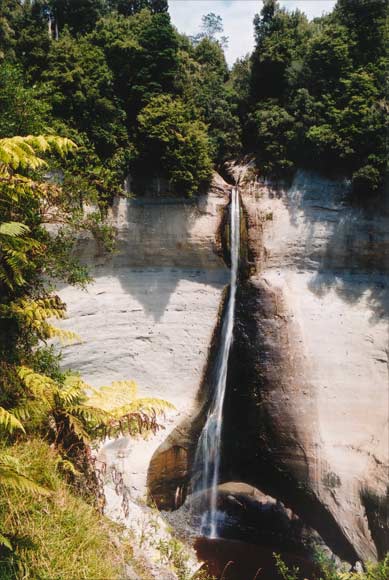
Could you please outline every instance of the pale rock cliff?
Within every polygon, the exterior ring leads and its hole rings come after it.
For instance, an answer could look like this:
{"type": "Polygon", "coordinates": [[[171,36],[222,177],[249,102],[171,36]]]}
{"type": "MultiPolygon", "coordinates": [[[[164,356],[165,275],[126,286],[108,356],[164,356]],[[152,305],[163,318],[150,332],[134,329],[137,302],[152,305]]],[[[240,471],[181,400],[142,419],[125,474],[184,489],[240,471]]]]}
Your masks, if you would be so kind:
{"type": "MultiPolygon", "coordinates": [[[[242,187],[242,266],[225,405],[221,482],[243,482],[279,500],[311,528],[316,529],[330,548],[347,561],[374,559],[389,549],[389,520],[386,496],[389,479],[389,393],[388,370],[389,334],[389,216],[350,206],[345,185],[302,172],[286,190],[264,186],[242,187]]],[[[207,396],[218,335],[218,316],[229,277],[221,255],[221,226],[229,188],[224,184],[191,203],[180,200],[121,200],[113,209],[113,218],[118,234],[118,255],[107,259],[89,237],[81,242],[81,255],[94,269],[95,282],[84,293],[68,286],[60,291],[70,310],[66,326],[79,333],[86,343],[64,349],[64,366],[78,369],[86,380],[97,386],[119,379],[135,379],[140,395],[163,397],[176,405],[178,411],[168,417],[167,429],[144,443],[123,439],[105,446],[99,458],[123,473],[125,484],[134,498],[145,495],[148,480],[153,497],[161,507],[177,508],[185,497],[198,436],[206,415],[207,396]]],[[[110,495],[111,515],[118,517],[121,505],[110,495]]]]}
{"type": "MultiPolygon", "coordinates": [[[[228,200],[228,187],[220,178],[214,185],[210,193],[195,200],[146,198],[136,200],[122,198],[116,201],[112,210],[112,222],[117,232],[117,250],[114,256],[105,256],[90,235],[80,240],[78,251],[83,261],[90,266],[95,281],[84,291],[69,286],[60,289],[60,296],[68,306],[68,318],[62,324],[80,335],[84,343],[63,347],[63,367],[78,370],[86,381],[96,387],[118,380],[133,380],[138,384],[139,396],[160,397],[174,404],[177,411],[168,413],[163,431],[145,441],[125,438],[106,444],[99,454],[99,460],[117,468],[123,475],[125,485],[133,498],[145,497],[147,472],[150,460],[156,448],[181,421],[197,412],[197,397],[208,355],[208,350],[217,320],[222,293],[228,279],[228,272],[221,257],[219,232],[224,207],[228,200]]],[[[120,504],[110,493],[112,511],[118,512],[120,504]]]]}
{"type": "Polygon", "coordinates": [[[331,548],[347,559],[374,559],[389,549],[389,522],[386,495],[389,482],[389,389],[388,374],[389,330],[389,216],[349,206],[345,185],[300,172],[288,190],[252,186],[241,189],[248,230],[247,248],[250,276],[241,284],[238,300],[234,347],[231,358],[231,369],[225,413],[225,448],[224,479],[246,481],[281,499],[322,535],[331,548]]]}

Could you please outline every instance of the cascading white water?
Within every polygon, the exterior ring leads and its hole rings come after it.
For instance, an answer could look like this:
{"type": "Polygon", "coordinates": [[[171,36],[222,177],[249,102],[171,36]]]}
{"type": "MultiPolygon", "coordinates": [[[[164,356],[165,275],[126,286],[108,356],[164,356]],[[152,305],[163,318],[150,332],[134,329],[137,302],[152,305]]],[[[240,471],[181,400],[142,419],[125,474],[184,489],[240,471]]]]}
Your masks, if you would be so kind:
{"type": "Polygon", "coordinates": [[[235,304],[239,258],[240,238],[240,212],[238,188],[233,188],[231,196],[230,213],[230,240],[231,268],[230,289],[227,310],[223,320],[220,345],[216,360],[215,386],[208,416],[197,447],[195,461],[195,477],[201,469],[201,477],[195,485],[195,491],[209,491],[209,509],[203,514],[201,530],[202,535],[206,535],[213,539],[217,537],[217,503],[221,446],[221,438],[223,415],[223,406],[225,395],[229,354],[233,336],[235,304]]]}

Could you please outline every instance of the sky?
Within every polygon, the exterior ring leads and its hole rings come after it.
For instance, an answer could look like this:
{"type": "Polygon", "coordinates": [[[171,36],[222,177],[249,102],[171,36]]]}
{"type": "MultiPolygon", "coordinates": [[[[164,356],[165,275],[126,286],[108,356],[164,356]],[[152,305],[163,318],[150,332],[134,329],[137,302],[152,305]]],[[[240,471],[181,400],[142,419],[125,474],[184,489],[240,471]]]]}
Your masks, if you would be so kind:
{"type": "MultiPolygon", "coordinates": [[[[262,0],[169,0],[169,10],[173,23],[180,32],[190,35],[194,35],[200,31],[201,19],[202,15],[212,12],[222,17],[224,26],[224,33],[229,39],[229,44],[226,50],[226,58],[230,66],[239,58],[251,51],[254,45],[253,26],[252,22],[255,14],[261,11],[262,0]]],[[[280,5],[292,10],[297,8],[304,12],[311,19],[331,11],[335,4],[336,0],[280,0],[280,5]]]]}

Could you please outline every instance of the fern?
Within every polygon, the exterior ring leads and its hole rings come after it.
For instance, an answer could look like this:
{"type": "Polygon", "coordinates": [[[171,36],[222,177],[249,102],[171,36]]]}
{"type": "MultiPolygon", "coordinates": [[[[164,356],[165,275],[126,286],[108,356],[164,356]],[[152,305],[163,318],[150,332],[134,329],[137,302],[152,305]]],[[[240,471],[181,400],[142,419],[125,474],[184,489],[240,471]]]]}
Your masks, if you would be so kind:
{"type": "Polygon", "coordinates": [[[22,424],[14,414],[8,411],[2,407],[0,407],[0,427],[4,429],[7,432],[11,434],[16,430],[20,429],[21,431],[25,432],[24,428],[22,424]]]}
{"type": "Polygon", "coordinates": [[[50,491],[41,486],[25,475],[23,473],[17,460],[13,457],[4,453],[0,453],[0,487],[5,487],[23,492],[28,492],[37,495],[50,496],[50,491]]]}
{"type": "Polygon", "coordinates": [[[156,398],[137,398],[137,384],[133,381],[114,381],[111,385],[102,387],[93,391],[93,395],[88,400],[88,404],[113,412],[116,417],[122,410],[123,413],[143,411],[146,412],[154,412],[157,414],[162,414],[168,410],[175,410],[174,405],[162,399],[156,398]]]}
{"type": "Polygon", "coordinates": [[[11,551],[13,550],[12,544],[9,538],[6,536],[0,533],[0,546],[3,546],[7,548],[11,551]]]}
{"type": "Polygon", "coordinates": [[[93,390],[93,395],[88,399],[87,403],[95,408],[100,408],[106,411],[108,414],[105,422],[100,425],[99,429],[103,437],[113,437],[122,436],[127,434],[134,435],[149,431],[156,432],[161,426],[157,421],[157,415],[164,415],[165,411],[175,409],[174,405],[164,400],[156,398],[137,398],[137,384],[133,381],[116,381],[110,385],[93,390]]]}
{"type": "Polygon", "coordinates": [[[30,325],[43,322],[49,318],[55,318],[59,319],[64,318],[66,311],[65,305],[55,296],[51,296],[46,298],[37,300],[23,299],[13,302],[9,308],[10,313],[24,319],[30,325]]]}
{"type": "Polygon", "coordinates": [[[55,462],[55,465],[56,469],[60,469],[64,472],[72,474],[72,475],[77,477],[82,475],[81,472],[76,469],[72,462],[59,456],[58,457],[55,462]]]}
{"type": "MultiPolygon", "coordinates": [[[[72,431],[80,441],[85,445],[89,445],[91,441],[89,433],[87,432],[85,424],[82,419],[79,418],[75,415],[70,412],[66,412],[63,414],[63,418],[66,418],[72,431]]],[[[57,421],[57,435],[62,435],[62,439],[66,439],[67,433],[63,431],[64,426],[61,421],[57,421]]],[[[60,442],[57,436],[57,444],[61,444],[61,440],[60,442]]],[[[67,451],[65,448],[65,452],[67,451]]]]}
{"type": "Polygon", "coordinates": [[[2,261],[0,261],[0,279],[11,289],[15,286],[22,286],[25,282],[23,271],[28,264],[27,253],[33,250],[38,250],[42,246],[35,240],[25,235],[29,232],[29,227],[19,222],[13,222],[4,222],[0,224],[0,248],[2,256],[2,261]]]}
{"type": "Polygon", "coordinates": [[[36,265],[38,254],[41,259],[46,248],[38,239],[37,231],[32,232],[27,224],[21,223],[24,219],[27,223],[36,225],[44,221],[42,215],[44,205],[43,201],[50,202],[51,207],[58,207],[58,201],[61,191],[58,187],[50,183],[38,182],[16,172],[20,170],[30,170],[34,171],[47,165],[41,155],[46,153],[53,152],[64,155],[77,147],[70,139],[54,136],[29,136],[24,137],[18,136],[0,139],[0,183],[1,187],[0,212],[4,219],[0,226],[0,281],[11,290],[26,285],[26,274],[31,266],[36,265]],[[19,215],[19,221],[12,221],[19,215]]]}
{"type": "Polygon", "coordinates": [[[135,381],[116,381],[107,386],[103,386],[97,389],[92,389],[93,395],[88,399],[89,404],[99,407],[106,410],[112,410],[113,408],[127,404],[135,399],[137,395],[137,386],[135,381]]]}
{"type": "Polygon", "coordinates": [[[28,169],[35,170],[48,164],[42,158],[38,156],[38,153],[55,152],[63,156],[76,148],[76,144],[69,139],[56,136],[30,136],[23,137],[18,136],[0,139],[0,165],[5,173],[8,166],[14,170],[21,169],[28,169]]]}
{"type": "MultiPolygon", "coordinates": [[[[102,439],[127,435],[143,434],[150,431],[155,433],[162,426],[156,418],[167,411],[175,408],[171,403],[157,398],[137,398],[137,388],[134,381],[118,381],[97,390],[86,384],[80,377],[73,375],[68,376],[63,385],[25,366],[18,366],[17,374],[29,395],[34,398],[36,405],[32,405],[35,415],[38,408],[42,409],[55,444],[65,455],[71,452],[71,456],[77,457],[77,450],[87,449],[92,439],[102,439]],[[88,398],[87,391],[91,391],[92,395],[88,398]]],[[[14,411],[16,421],[29,415],[28,398],[25,405],[19,405],[14,411]]]]}
{"type": "Polygon", "coordinates": [[[79,418],[90,428],[102,426],[108,423],[111,418],[112,420],[112,414],[102,409],[84,404],[80,404],[69,407],[69,412],[74,416],[79,418]]]}
{"type": "Polygon", "coordinates": [[[40,324],[40,330],[42,334],[43,334],[45,338],[58,338],[62,344],[67,344],[71,343],[72,344],[77,343],[79,344],[83,342],[80,336],[76,333],[72,331],[64,329],[59,328],[49,324],[40,324]]]}
{"type": "Polygon", "coordinates": [[[23,235],[29,232],[30,228],[24,224],[17,222],[5,222],[0,224],[0,236],[18,237],[23,235]]]}
{"type": "Polygon", "coordinates": [[[0,311],[0,315],[7,316],[16,316],[24,325],[35,333],[42,340],[57,338],[63,343],[69,343],[82,342],[81,337],[75,332],[68,330],[59,328],[47,322],[48,318],[64,319],[66,312],[66,307],[57,296],[54,295],[36,300],[24,299],[17,300],[7,307],[3,306],[0,311]]]}
{"type": "Polygon", "coordinates": [[[16,369],[19,377],[30,393],[32,395],[48,405],[52,405],[54,400],[54,396],[58,389],[57,383],[52,379],[46,376],[36,372],[30,368],[25,366],[21,366],[16,369]]]}

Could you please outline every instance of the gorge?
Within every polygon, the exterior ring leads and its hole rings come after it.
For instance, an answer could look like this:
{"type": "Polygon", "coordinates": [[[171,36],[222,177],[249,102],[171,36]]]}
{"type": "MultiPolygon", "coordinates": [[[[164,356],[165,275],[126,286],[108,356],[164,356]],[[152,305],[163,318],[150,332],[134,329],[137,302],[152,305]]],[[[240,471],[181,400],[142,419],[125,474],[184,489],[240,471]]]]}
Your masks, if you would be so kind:
{"type": "MultiPolygon", "coordinates": [[[[240,189],[242,207],[240,264],[241,278],[236,297],[236,321],[227,374],[224,408],[218,506],[237,512],[250,530],[250,513],[255,514],[257,542],[278,536],[289,537],[294,548],[310,535],[347,562],[378,558],[388,549],[387,509],[385,505],[388,468],[388,230],[388,217],[344,204],[348,186],[300,171],[289,190],[243,180],[240,189]],[[284,524],[260,523],[269,511],[284,524]]],[[[60,292],[69,307],[69,319],[63,323],[86,339],[85,345],[69,346],[64,349],[64,365],[77,366],[86,380],[104,380],[104,376],[137,379],[141,393],[162,396],[174,403],[178,411],[167,419],[167,431],[144,443],[125,439],[105,445],[99,457],[120,471],[131,496],[140,498],[147,492],[160,509],[176,509],[183,503],[190,486],[198,442],[212,403],[210,392],[223,332],[221,320],[228,320],[228,298],[222,292],[229,279],[221,256],[229,246],[225,233],[230,187],[217,177],[209,194],[189,204],[178,200],[162,206],[153,199],[119,202],[112,215],[118,231],[119,254],[110,259],[99,255],[95,242],[88,238],[81,243],[83,258],[95,266],[95,282],[86,295],[68,286],[60,292]],[[148,238],[148,256],[141,255],[144,236],[148,238]]]]}
{"type": "Polygon", "coordinates": [[[222,0],[0,0],[0,580],[35,578],[53,580],[389,580],[389,293],[388,36],[389,6],[387,0],[222,0]],[[250,54],[244,49],[251,34],[250,54]]]}

